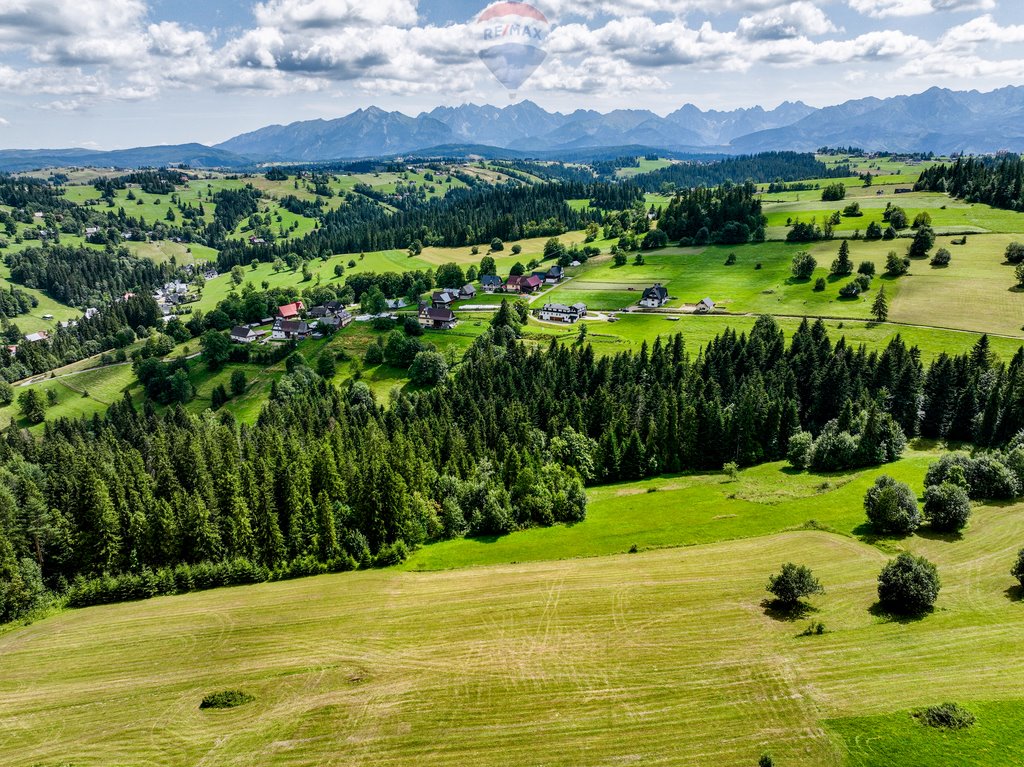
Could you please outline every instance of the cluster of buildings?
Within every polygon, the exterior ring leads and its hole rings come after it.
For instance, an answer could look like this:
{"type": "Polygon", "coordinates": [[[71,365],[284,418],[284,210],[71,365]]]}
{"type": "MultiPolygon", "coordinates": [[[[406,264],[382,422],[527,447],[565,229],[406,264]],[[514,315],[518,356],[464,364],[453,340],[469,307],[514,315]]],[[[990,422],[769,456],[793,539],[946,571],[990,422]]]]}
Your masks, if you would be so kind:
{"type": "Polygon", "coordinates": [[[544,271],[535,271],[529,274],[511,276],[504,280],[496,275],[485,275],[480,278],[482,288],[487,293],[503,292],[521,294],[530,294],[535,292],[545,285],[558,285],[564,278],[564,271],[561,266],[555,265],[544,271]]]}
{"type": "Polygon", "coordinates": [[[177,308],[184,304],[196,301],[199,297],[189,289],[189,285],[179,280],[175,280],[165,284],[154,292],[153,296],[164,317],[167,318],[176,313],[177,308]]]}
{"type": "Polygon", "coordinates": [[[251,325],[237,326],[230,331],[230,338],[234,343],[246,344],[270,340],[279,341],[300,341],[311,337],[318,332],[329,328],[333,330],[346,327],[353,320],[353,316],[340,301],[333,300],[307,310],[302,300],[278,307],[276,316],[251,325]],[[259,329],[268,325],[272,325],[269,331],[259,329]]]}

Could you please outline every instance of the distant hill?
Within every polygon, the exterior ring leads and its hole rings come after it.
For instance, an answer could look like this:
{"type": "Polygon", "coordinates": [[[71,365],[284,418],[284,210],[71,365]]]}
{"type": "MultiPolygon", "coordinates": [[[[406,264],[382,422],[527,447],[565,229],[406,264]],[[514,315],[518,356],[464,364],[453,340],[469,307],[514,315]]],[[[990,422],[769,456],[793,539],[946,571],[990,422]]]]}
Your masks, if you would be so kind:
{"type": "Polygon", "coordinates": [[[237,136],[213,147],[193,144],[102,152],[82,150],[0,150],[0,170],[12,171],[60,165],[139,167],[183,162],[196,167],[237,168],[267,162],[311,163],[338,160],[433,154],[450,148],[491,157],[562,158],[605,155],[620,148],[636,148],[634,152],[658,152],[666,155],[741,154],[783,150],[812,151],[821,146],[858,146],[869,150],[986,153],[1004,150],[1024,152],[1024,87],[1007,87],[987,93],[933,88],[920,94],[883,99],[868,97],[821,109],[799,102],[786,102],[769,111],[759,106],[729,111],[703,110],[689,103],[663,117],[648,110],[549,112],[529,100],[504,107],[469,104],[456,107],[439,107],[414,117],[372,106],[335,119],[319,119],[269,126],[237,136]]]}
{"type": "Polygon", "coordinates": [[[0,170],[10,172],[28,171],[41,168],[74,166],[128,168],[149,167],[183,164],[193,167],[216,168],[240,167],[253,164],[251,160],[220,149],[213,148],[197,143],[156,146],[110,151],[99,151],[82,149],[0,150],[0,170]]]}

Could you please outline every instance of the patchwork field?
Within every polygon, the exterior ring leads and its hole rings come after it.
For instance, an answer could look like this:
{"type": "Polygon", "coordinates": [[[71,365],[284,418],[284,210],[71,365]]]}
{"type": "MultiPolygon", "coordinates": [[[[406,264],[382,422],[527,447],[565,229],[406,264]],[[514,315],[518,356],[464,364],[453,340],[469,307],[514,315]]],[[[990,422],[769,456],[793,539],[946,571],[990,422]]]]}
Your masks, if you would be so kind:
{"type": "MultiPolygon", "coordinates": [[[[960,541],[920,536],[873,547],[851,536],[815,530],[781,531],[824,516],[846,529],[857,523],[860,492],[878,470],[845,477],[795,476],[780,484],[777,465],[743,473],[735,484],[716,476],[658,480],[658,493],[647,494],[650,483],[601,489],[588,520],[575,528],[555,529],[548,558],[577,557],[430,572],[372,571],[237,588],[68,612],[0,636],[0,761],[13,767],[68,764],[248,765],[256,752],[265,765],[494,765],[494,755],[523,764],[752,765],[766,751],[781,765],[1015,765],[1024,667],[1014,661],[1024,616],[1007,569],[1024,536],[1020,506],[981,507],[960,541]],[[875,576],[894,548],[923,553],[938,565],[944,586],[935,613],[917,622],[895,622],[873,614],[875,576]],[[808,620],[779,620],[762,606],[766,576],[790,559],[811,566],[826,587],[811,616],[827,625],[823,636],[800,636],[808,620]],[[980,718],[976,728],[954,736],[925,728],[910,717],[912,709],[948,700],[968,705],[980,718]],[[643,536],[674,527],[679,545],[695,530],[702,545],[624,553],[630,541],[646,546],[643,536]],[[203,695],[227,688],[245,689],[256,701],[230,711],[200,711],[203,695]],[[716,513],[685,494],[698,485],[721,506],[716,513]],[[576,535],[576,544],[557,542],[560,535],[576,535]]],[[[919,483],[928,455],[914,454],[890,471],[919,483]]],[[[449,548],[441,566],[456,567],[494,560],[466,557],[449,548]]]]}

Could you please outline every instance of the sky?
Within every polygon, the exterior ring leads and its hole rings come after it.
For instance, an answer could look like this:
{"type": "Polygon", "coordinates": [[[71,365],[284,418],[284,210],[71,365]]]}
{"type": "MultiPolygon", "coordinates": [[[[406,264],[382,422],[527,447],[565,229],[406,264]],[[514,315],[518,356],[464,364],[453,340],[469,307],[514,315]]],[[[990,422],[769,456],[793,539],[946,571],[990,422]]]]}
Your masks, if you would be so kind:
{"type": "Polygon", "coordinates": [[[0,148],[84,147],[106,149],[197,141],[212,144],[265,125],[319,118],[330,119],[373,105],[410,114],[470,102],[503,106],[527,98],[550,110],[643,108],[663,115],[691,102],[701,108],[773,107],[790,99],[821,107],[856,98],[917,93],[932,87],[986,90],[1024,83],[1024,0],[542,0],[532,3],[548,21],[529,42],[547,52],[544,62],[513,94],[492,75],[480,57],[483,25],[476,22],[487,1],[457,0],[0,0],[0,148]]]}

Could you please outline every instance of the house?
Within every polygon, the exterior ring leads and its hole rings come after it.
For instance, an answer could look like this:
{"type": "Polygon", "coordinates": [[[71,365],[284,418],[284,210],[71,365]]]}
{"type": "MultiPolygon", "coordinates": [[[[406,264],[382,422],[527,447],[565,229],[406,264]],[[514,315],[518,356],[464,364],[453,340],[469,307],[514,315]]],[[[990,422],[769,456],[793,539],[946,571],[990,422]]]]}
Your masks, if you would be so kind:
{"type": "Polygon", "coordinates": [[[432,293],[431,302],[433,308],[450,308],[453,303],[458,299],[458,293],[452,290],[447,290],[443,291],[432,293]]]}
{"type": "Polygon", "coordinates": [[[704,298],[695,306],[695,313],[702,314],[706,314],[713,311],[715,307],[715,303],[709,298],[704,298]]]}
{"type": "Polygon", "coordinates": [[[92,307],[90,307],[85,310],[84,315],[85,319],[90,319],[94,317],[99,314],[99,309],[92,307]]]}
{"type": "Polygon", "coordinates": [[[278,309],[278,316],[279,318],[288,320],[297,318],[306,309],[302,301],[298,301],[296,302],[281,306],[278,309]]]}
{"type": "Polygon", "coordinates": [[[568,306],[563,304],[551,303],[553,304],[546,304],[536,313],[541,320],[548,321],[555,321],[569,323],[575,323],[581,316],[585,316],[586,312],[586,306],[582,304],[576,304],[572,306],[568,306]]]}
{"type": "Polygon", "coordinates": [[[480,282],[483,289],[486,293],[493,293],[497,290],[502,287],[503,283],[502,279],[496,275],[484,275],[480,277],[480,282]]]}
{"type": "Polygon", "coordinates": [[[336,312],[334,317],[342,328],[346,327],[354,320],[354,316],[349,312],[343,308],[336,312]]]}
{"type": "Polygon", "coordinates": [[[333,313],[324,306],[311,307],[307,312],[307,317],[314,319],[321,319],[332,315],[333,313]]]}
{"type": "Polygon", "coordinates": [[[389,310],[396,310],[404,308],[408,304],[407,300],[403,297],[392,299],[386,299],[386,305],[389,310]]]}
{"type": "Polygon", "coordinates": [[[342,312],[346,309],[346,305],[342,301],[336,300],[330,300],[323,305],[329,312],[334,313],[342,312]]]}
{"type": "Polygon", "coordinates": [[[204,280],[209,281],[217,278],[220,275],[216,269],[207,269],[203,274],[204,280]]]}
{"type": "Polygon", "coordinates": [[[461,288],[459,295],[463,299],[471,299],[476,297],[477,293],[476,289],[469,283],[461,288]]]}
{"type": "Polygon", "coordinates": [[[507,292],[524,293],[532,293],[541,287],[541,279],[535,275],[527,276],[510,276],[504,285],[507,292]]]}
{"type": "Polygon", "coordinates": [[[655,284],[654,287],[646,288],[639,303],[640,306],[650,308],[658,308],[663,306],[667,303],[669,296],[667,289],[660,284],[655,284]]]}
{"type": "Polygon", "coordinates": [[[245,326],[237,326],[230,331],[230,340],[235,343],[247,344],[255,341],[259,338],[261,334],[252,328],[245,326]]]}
{"type": "Polygon", "coordinates": [[[449,329],[454,328],[457,324],[457,319],[454,313],[449,308],[443,307],[429,307],[425,306],[420,313],[420,323],[425,327],[436,329],[449,329]]]}
{"type": "Polygon", "coordinates": [[[562,267],[554,264],[547,272],[544,277],[544,282],[547,284],[556,284],[562,280],[564,276],[564,271],[562,267]]]}
{"type": "Polygon", "coordinates": [[[87,227],[85,230],[85,236],[90,236],[95,235],[99,233],[99,227],[92,226],[94,227],[87,227]]]}
{"type": "Polygon", "coordinates": [[[33,343],[48,341],[49,339],[49,335],[47,331],[40,331],[38,332],[32,333],[25,336],[26,342],[33,343]]]}
{"type": "Polygon", "coordinates": [[[315,324],[317,328],[328,328],[337,329],[347,327],[354,319],[352,314],[344,309],[338,312],[333,312],[317,320],[315,324]]]}
{"type": "Polygon", "coordinates": [[[302,340],[311,336],[311,330],[307,322],[301,321],[287,320],[280,318],[275,321],[272,332],[272,339],[277,340],[302,340]]]}

